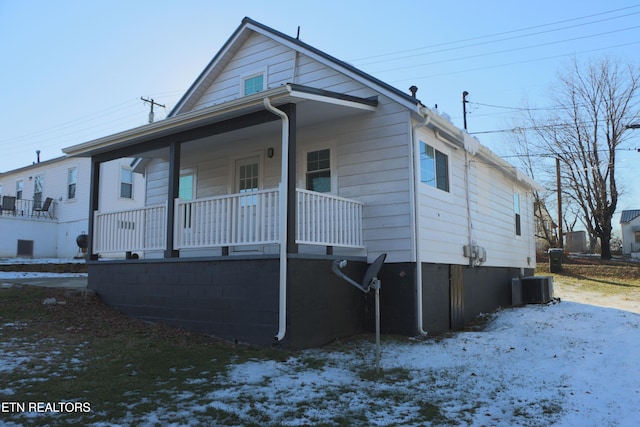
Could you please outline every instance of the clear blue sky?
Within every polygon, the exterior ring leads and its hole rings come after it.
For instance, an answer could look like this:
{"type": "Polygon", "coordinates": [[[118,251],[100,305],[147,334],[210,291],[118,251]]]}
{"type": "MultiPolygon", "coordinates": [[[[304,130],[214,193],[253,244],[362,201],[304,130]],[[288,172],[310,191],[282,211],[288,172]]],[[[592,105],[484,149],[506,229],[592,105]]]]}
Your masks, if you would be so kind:
{"type": "MultiPolygon", "coordinates": [[[[156,120],[162,119],[246,16],[294,37],[300,25],[300,39],[403,90],[416,84],[419,98],[430,108],[437,104],[440,111],[448,113],[455,124],[462,128],[461,92],[469,91],[468,129],[499,155],[510,155],[507,133],[497,131],[512,128],[513,108],[522,107],[525,101],[543,108],[548,88],[557,74],[575,54],[579,61],[607,54],[638,64],[640,48],[640,1],[553,1],[523,2],[510,0],[480,1],[460,0],[455,2],[397,0],[392,2],[356,1],[227,1],[183,0],[179,1],[65,0],[0,0],[0,92],[3,103],[0,118],[0,172],[31,164],[40,149],[42,161],[63,155],[60,149],[147,123],[149,108],[139,97],[150,97],[168,107],[156,109],[156,120]]],[[[640,153],[628,151],[619,155],[619,169],[629,185],[618,209],[640,208],[640,177],[637,171],[640,153]]],[[[627,148],[640,147],[640,131],[636,131],[627,148]]]]}

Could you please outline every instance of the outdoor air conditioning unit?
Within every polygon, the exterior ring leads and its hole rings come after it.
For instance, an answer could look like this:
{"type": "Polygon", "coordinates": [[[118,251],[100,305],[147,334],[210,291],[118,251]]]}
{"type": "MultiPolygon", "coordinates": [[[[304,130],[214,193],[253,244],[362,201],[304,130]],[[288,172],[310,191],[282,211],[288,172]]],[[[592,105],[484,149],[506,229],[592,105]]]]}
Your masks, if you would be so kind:
{"type": "Polygon", "coordinates": [[[532,303],[545,304],[549,302],[554,298],[553,285],[553,276],[532,276],[528,277],[521,278],[521,287],[522,303],[532,303]]]}
{"type": "Polygon", "coordinates": [[[512,278],[511,285],[512,297],[511,302],[512,306],[519,306],[523,305],[522,294],[522,282],[520,278],[512,278]]]}

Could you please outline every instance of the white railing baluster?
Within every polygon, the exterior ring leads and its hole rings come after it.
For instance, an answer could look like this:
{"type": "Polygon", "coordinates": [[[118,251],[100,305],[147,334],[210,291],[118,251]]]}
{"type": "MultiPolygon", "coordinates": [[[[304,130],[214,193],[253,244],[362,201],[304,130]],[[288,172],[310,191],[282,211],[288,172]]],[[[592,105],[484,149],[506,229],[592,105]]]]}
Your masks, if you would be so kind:
{"type": "MultiPolygon", "coordinates": [[[[256,192],[219,196],[193,200],[175,199],[174,249],[205,248],[227,246],[256,245],[279,243],[278,223],[280,194],[278,188],[256,192]]],[[[363,203],[329,194],[297,189],[296,243],[303,244],[363,248],[362,226],[363,203]]],[[[94,253],[102,253],[165,249],[166,243],[166,204],[126,211],[107,213],[96,212],[94,218],[94,253]]]]}
{"type": "Polygon", "coordinates": [[[143,208],[124,211],[104,213],[97,211],[94,215],[94,233],[93,252],[98,253],[110,253],[159,249],[164,249],[166,242],[165,236],[166,210],[166,205],[158,205],[143,208]]]}
{"type": "Polygon", "coordinates": [[[363,247],[362,226],[363,203],[356,201],[324,193],[318,193],[307,190],[297,189],[297,219],[296,242],[300,244],[308,244],[329,246],[352,247],[359,248],[363,247]]]}

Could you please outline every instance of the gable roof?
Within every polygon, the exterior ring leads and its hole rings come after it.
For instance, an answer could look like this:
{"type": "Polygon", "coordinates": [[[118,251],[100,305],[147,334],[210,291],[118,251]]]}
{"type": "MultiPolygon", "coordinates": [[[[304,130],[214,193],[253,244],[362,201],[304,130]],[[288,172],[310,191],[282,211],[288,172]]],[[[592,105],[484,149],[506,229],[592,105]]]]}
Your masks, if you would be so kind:
{"type": "Polygon", "coordinates": [[[301,41],[271,28],[245,16],[240,25],[213,58],[171,110],[168,117],[172,117],[190,110],[197,99],[201,94],[198,90],[214,81],[217,76],[232,58],[244,42],[248,39],[253,31],[263,35],[334,68],[351,77],[375,88],[380,92],[412,108],[418,108],[423,105],[418,99],[360,70],[355,67],[301,41]]]}
{"type": "Polygon", "coordinates": [[[621,223],[625,223],[630,222],[636,218],[640,216],[640,210],[623,210],[621,214],[620,224],[621,223]]]}

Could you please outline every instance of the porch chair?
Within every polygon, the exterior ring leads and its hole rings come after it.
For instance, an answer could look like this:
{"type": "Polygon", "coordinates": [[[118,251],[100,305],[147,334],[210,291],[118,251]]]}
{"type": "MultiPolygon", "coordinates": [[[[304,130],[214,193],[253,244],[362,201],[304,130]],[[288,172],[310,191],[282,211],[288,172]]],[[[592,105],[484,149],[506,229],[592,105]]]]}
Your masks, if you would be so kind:
{"type": "Polygon", "coordinates": [[[37,212],[37,216],[40,217],[41,214],[48,215],[50,219],[54,219],[53,218],[51,214],[50,209],[53,199],[49,197],[48,196],[45,200],[44,204],[43,204],[38,208],[34,207],[33,212],[37,212]]]}
{"type": "Polygon", "coordinates": [[[0,208],[0,214],[3,214],[5,210],[6,211],[12,212],[12,213],[15,217],[16,213],[16,197],[14,196],[3,196],[2,201],[2,205],[0,208]]]}

